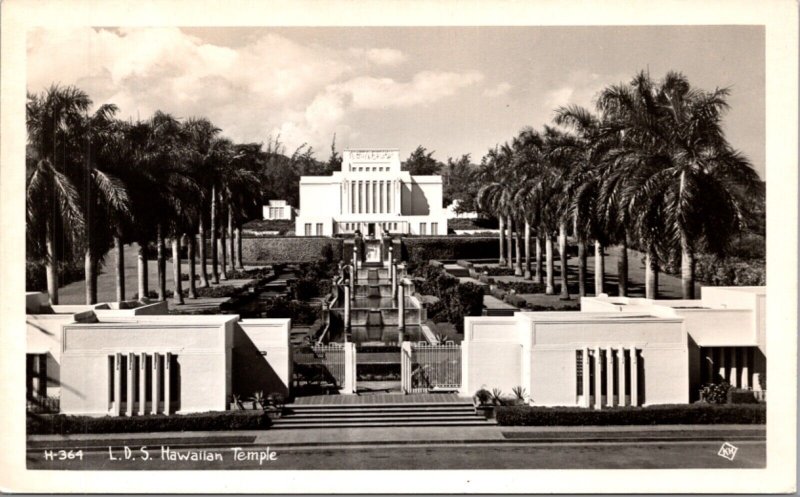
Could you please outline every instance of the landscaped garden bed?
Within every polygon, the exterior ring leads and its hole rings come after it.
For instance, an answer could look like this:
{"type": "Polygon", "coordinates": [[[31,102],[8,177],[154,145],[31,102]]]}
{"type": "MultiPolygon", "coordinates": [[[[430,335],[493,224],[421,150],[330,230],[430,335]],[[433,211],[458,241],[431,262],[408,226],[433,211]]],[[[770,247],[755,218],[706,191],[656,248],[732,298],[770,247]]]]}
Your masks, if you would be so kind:
{"type": "Polygon", "coordinates": [[[27,434],[54,434],[127,433],[185,431],[207,431],[252,430],[268,428],[271,424],[270,416],[262,410],[252,411],[232,411],[210,412],[180,415],[151,415],[128,417],[106,416],[102,417],[76,416],[59,414],[51,415],[28,415],[26,422],[27,434]]]}
{"type": "Polygon", "coordinates": [[[498,424],[506,426],[568,426],[591,425],[665,425],[688,424],[766,424],[766,404],[726,404],[722,405],[703,403],[685,405],[660,405],[645,407],[619,407],[599,409],[590,409],[573,407],[496,406],[496,417],[498,424]]]}

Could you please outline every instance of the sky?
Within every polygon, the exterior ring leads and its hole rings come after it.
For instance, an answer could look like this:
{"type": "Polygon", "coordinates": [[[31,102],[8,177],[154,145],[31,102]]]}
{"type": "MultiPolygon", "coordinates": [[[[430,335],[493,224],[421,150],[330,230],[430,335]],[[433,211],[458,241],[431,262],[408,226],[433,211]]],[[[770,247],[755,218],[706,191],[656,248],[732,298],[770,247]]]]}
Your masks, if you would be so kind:
{"type": "Polygon", "coordinates": [[[657,80],[673,69],[686,75],[693,86],[708,90],[727,86],[731,91],[724,127],[730,143],[745,154],[764,178],[765,144],[764,29],[756,26],[529,27],[436,27],[134,28],[35,29],[28,33],[27,91],[38,93],[53,83],[72,84],[86,91],[96,105],[115,102],[121,118],[145,119],[158,109],[180,118],[206,116],[236,142],[264,142],[279,137],[289,153],[302,144],[312,145],[319,159],[326,159],[335,133],[337,149],[378,147],[399,148],[403,158],[421,144],[441,161],[469,153],[476,164],[491,147],[509,140],[525,126],[537,128],[552,123],[553,110],[561,105],[576,104],[592,108],[594,96],[607,85],[629,81],[638,71],[647,70],[657,80]]]}

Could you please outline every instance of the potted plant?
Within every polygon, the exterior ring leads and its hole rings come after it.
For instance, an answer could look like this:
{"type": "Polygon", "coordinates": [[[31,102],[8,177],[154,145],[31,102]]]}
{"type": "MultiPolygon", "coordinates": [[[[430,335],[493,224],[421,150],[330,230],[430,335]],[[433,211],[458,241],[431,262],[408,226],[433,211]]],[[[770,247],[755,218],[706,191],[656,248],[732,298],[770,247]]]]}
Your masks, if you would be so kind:
{"type": "Polygon", "coordinates": [[[494,416],[494,406],[490,403],[492,399],[492,394],[484,388],[482,388],[477,391],[473,397],[473,401],[475,408],[477,414],[482,414],[487,419],[492,419],[494,416]]]}
{"type": "Polygon", "coordinates": [[[285,398],[282,394],[277,392],[272,392],[274,393],[270,393],[267,399],[268,407],[268,415],[272,418],[280,418],[282,414],[285,407],[285,398]]]}
{"type": "Polygon", "coordinates": [[[515,395],[514,402],[515,405],[523,405],[527,404],[528,395],[527,394],[526,389],[521,386],[517,386],[512,389],[512,393],[515,395]]]}
{"type": "Polygon", "coordinates": [[[254,393],[253,400],[253,409],[259,409],[257,408],[265,409],[265,405],[266,399],[262,391],[258,391],[254,393]]]}
{"type": "Polygon", "coordinates": [[[244,408],[242,401],[240,396],[236,394],[233,394],[231,399],[230,406],[230,410],[243,410],[244,408]]]}

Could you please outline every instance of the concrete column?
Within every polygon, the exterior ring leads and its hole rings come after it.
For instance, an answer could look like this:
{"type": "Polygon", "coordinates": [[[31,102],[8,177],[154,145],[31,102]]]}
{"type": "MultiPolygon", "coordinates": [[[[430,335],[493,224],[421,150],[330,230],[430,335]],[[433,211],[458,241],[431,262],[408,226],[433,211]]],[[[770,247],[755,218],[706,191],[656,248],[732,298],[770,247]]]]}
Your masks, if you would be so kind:
{"type": "Polygon", "coordinates": [[[397,299],[397,268],[395,263],[392,259],[390,263],[391,279],[392,295],[392,299],[397,299]]]}
{"type": "Polygon", "coordinates": [[[350,271],[349,277],[348,279],[350,294],[352,296],[354,295],[355,273],[352,264],[349,269],[350,271]]]}
{"type": "Polygon", "coordinates": [[[354,240],[353,257],[353,278],[354,282],[357,281],[358,261],[359,257],[358,250],[357,242],[356,244],[354,240]]]}
{"type": "Polygon", "coordinates": [[[398,316],[398,328],[402,331],[404,328],[404,288],[402,282],[397,285],[398,316]]]}
{"type": "Polygon", "coordinates": [[[603,363],[601,354],[601,350],[599,347],[595,349],[594,365],[595,371],[595,409],[602,409],[602,365],[603,363]]]}
{"type": "Polygon", "coordinates": [[[722,382],[728,380],[726,373],[726,357],[727,347],[719,347],[718,350],[719,357],[718,368],[718,372],[722,382]]]}
{"type": "Polygon", "coordinates": [[[158,414],[160,392],[159,383],[159,379],[161,374],[161,370],[159,358],[160,354],[154,353],[152,356],[151,378],[152,382],[151,392],[152,396],[151,403],[151,414],[158,414]]]}
{"type": "Polygon", "coordinates": [[[583,372],[582,377],[583,407],[590,407],[590,373],[589,352],[588,348],[584,347],[582,351],[582,370],[583,372]]]}
{"type": "Polygon", "coordinates": [[[345,374],[344,383],[340,392],[343,394],[351,394],[356,392],[356,353],[355,344],[349,342],[344,344],[345,374]]]}
{"type": "Polygon", "coordinates": [[[737,357],[738,347],[731,347],[730,351],[731,355],[731,360],[729,378],[729,383],[734,387],[739,388],[739,383],[737,375],[737,368],[738,364],[737,357]]]}
{"type": "MultiPolygon", "coordinates": [[[[350,287],[346,286],[344,288],[344,325],[346,331],[350,329],[351,323],[351,318],[350,316],[351,310],[350,287]]],[[[347,336],[345,332],[345,342],[347,336]]]]}
{"type": "Polygon", "coordinates": [[[746,389],[750,388],[749,374],[750,370],[750,352],[748,348],[743,348],[742,351],[741,377],[741,388],[746,389]]]}
{"type": "Polygon", "coordinates": [[[116,353],[114,357],[114,407],[113,411],[115,415],[120,416],[122,415],[122,403],[121,396],[122,392],[121,383],[122,374],[125,374],[121,367],[122,359],[121,353],[116,353]]]}
{"type": "Polygon", "coordinates": [[[619,405],[624,406],[628,405],[626,393],[627,385],[626,378],[627,362],[625,354],[625,348],[619,347],[618,363],[619,369],[619,405]]]}
{"type": "Polygon", "coordinates": [[[146,362],[147,354],[139,354],[139,404],[138,415],[146,415],[146,377],[147,367],[146,362]]]}
{"type": "Polygon", "coordinates": [[[606,406],[612,407],[615,405],[614,398],[613,390],[614,384],[614,373],[613,350],[612,348],[606,348],[606,369],[607,377],[606,402],[606,406]]]}
{"type": "Polygon", "coordinates": [[[631,403],[634,407],[639,405],[638,392],[638,356],[637,351],[635,347],[631,347],[631,403]]]}
{"type": "Polygon", "coordinates": [[[133,353],[129,353],[127,359],[127,378],[126,393],[127,397],[126,416],[133,416],[134,411],[135,373],[135,367],[134,360],[135,356],[133,353]]]}
{"type": "Polygon", "coordinates": [[[171,414],[170,403],[171,395],[171,387],[170,382],[171,372],[170,361],[171,363],[172,354],[168,352],[165,354],[164,369],[164,407],[163,412],[167,415],[171,414]]]}

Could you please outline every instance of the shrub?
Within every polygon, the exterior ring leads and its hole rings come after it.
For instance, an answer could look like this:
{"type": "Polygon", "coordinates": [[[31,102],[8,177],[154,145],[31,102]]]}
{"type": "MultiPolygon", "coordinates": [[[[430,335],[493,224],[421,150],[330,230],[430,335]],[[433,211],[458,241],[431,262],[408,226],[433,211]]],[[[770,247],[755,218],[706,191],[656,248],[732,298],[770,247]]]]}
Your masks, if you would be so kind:
{"type": "MultiPolygon", "coordinates": [[[[44,263],[36,262],[26,261],[26,291],[47,291],[46,276],[46,271],[44,263]]],[[[83,279],[85,275],[83,264],[76,262],[62,262],[57,265],[58,280],[59,286],[63,286],[73,282],[83,279]]]]}
{"type": "Polygon", "coordinates": [[[725,382],[717,384],[712,383],[704,385],[701,389],[700,396],[701,400],[713,404],[723,404],[727,402],[728,396],[728,392],[731,388],[730,384],[725,382]]]}
{"type": "Polygon", "coordinates": [[[179,431],[212,431],[235,430],[252,430],[269,428],[271,421],[265,413],[258,411],[226,411],[224,412],[212,412],[178,415],[154,415],[127,417],[119,417],[107,416],[103,417],[73,416],[60,414],[52,415],[28,415],[27,420],[27,434],[53,434],[128,433],[179,431]]]}
{"type": "Polygon", "coordinates": [[[727,393],[726,402],[729,404],[757,404],[758,402],[757,398],[752,390],[730,388],[727,393]]]}
{"type": "Polygon", "coordinates": [[[477,391],[473,397],[480,405],[487,405],[492,399],[492,393],[485,389],[486,388],[482,388],[477,391]]]}
{"type": "Polygon", "coordinates": [[[283,297],[269,299],[262,307],[262,316],[269,318],[288,318],[292,319],[293,324],[300,324],[309,325],[314,323],[320,314],[320,309],[307,303],[287,299],[283,297]]]}
{"type": "MultiPolygon", "coordinates": [[[[724,258],[706,254],[698,254],[695,263],[695,277],[697,281],[710,286],[761,286],[766,285],[766,268],[764,259],[752,259],[737,257],[728,257],[724,258]]],[[[680,260],[677,258],[663,263],[663,270],[669,274],[680,275],[680,260]]]]}
{"type": "Polygon", "coordinates": [[[544,293],[545,289],[543,284],[532,282],[527,282],[515,281],[511,282],[497,281],[495,284],[501,289],[509,291],[513,291],[518,294],[525,294],[544,293]]]}
{"type": "Polygon", "coordinates": [[[474,270],[482,275],[484,273],[489,276],[514,276],[514,269],[512,268],[496,266],[482,265],[484,266],[474,266],[474,270]]]}
{"type": "Polygon", "coordinates": [[[403,238],[403,247],[409,261],[420,263],[426,263],[431,260],[437,259],[442,260],[477,259],[498,258],[499,252],[497,238],[491,237],[477,237],[444,236],[440,237],[409,237],[403,238]]]}
{"type": "Polygon", "coordinates": [[[766,408],[765,404],[751,405],[721,405],[697,403],[685,405],[660,405],[645,407],[619,407],[597,410],[575,407],[555,407],[551,408],[541,407],[516,406],[498,407],[496,417],[498,424],[506,426],[564,426],[597,425],[714,424],[766,424],[766,408]]]}
{"type": "Polygon", "coordinates": [[[252,238],[242,237],[242,258],[247,263],[265,264],[284,263],[296,263],[335,260],[342,259],[343,240],[338,238],[320,237],[274,237],[252,238]],[[322,253],[325,246],[330,246],[330,252],[322,253]]]}

